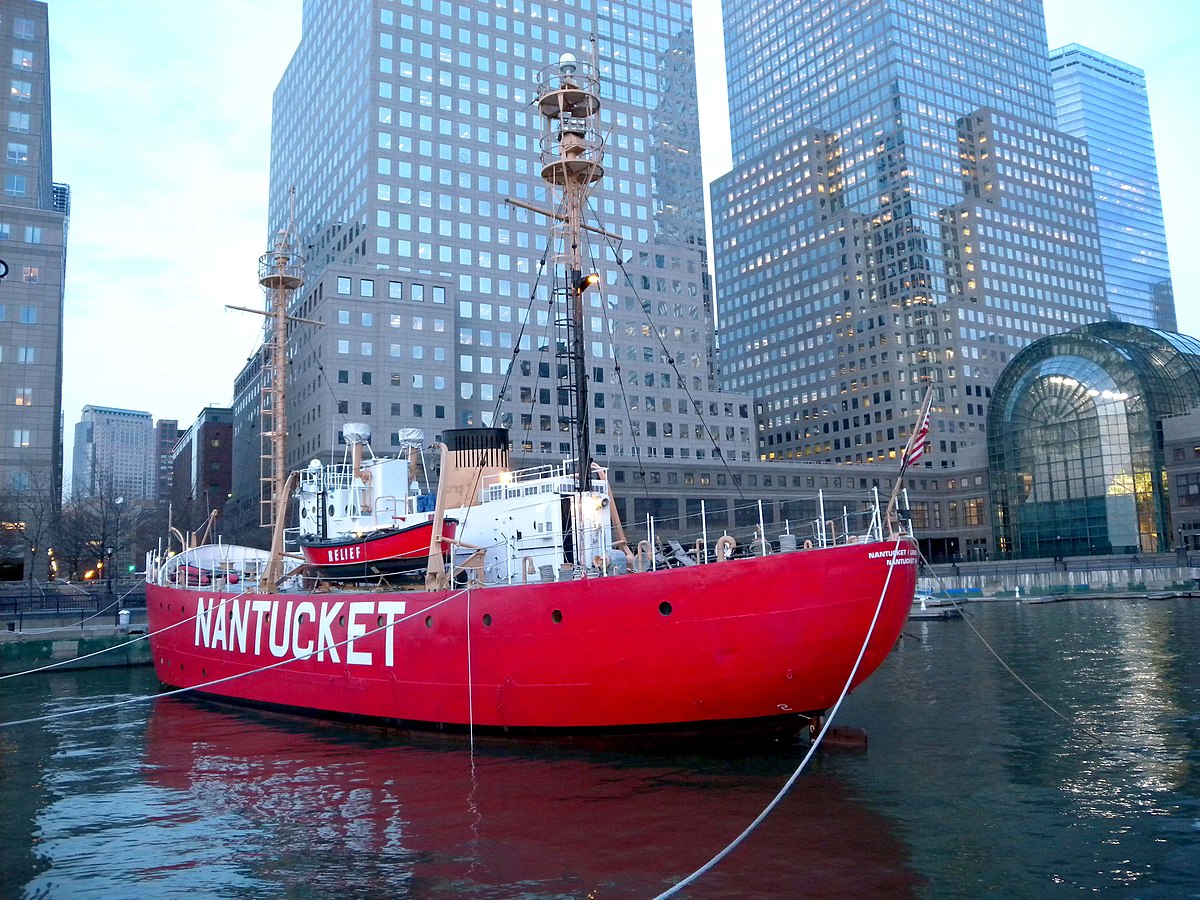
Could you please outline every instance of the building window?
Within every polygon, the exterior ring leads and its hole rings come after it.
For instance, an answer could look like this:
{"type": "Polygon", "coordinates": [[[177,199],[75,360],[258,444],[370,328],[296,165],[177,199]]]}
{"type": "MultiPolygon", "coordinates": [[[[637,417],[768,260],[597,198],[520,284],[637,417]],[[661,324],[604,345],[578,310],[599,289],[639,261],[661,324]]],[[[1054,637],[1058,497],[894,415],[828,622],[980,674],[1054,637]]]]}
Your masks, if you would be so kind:
{"type": "Polygon", "coordinates": [[[32,87],[30,82],[15,79],[11,81],[10,92],[10,97],[18,102],[30,102],[32,87]]]}
{"type": "Polygon", "coordinates": [[[17,362],[21,364],[34,364],[36,357],[36,348],[32,347],[17,347],[17,362]]]}
{"type": "Polygon", "coordinates": [[[37,320],[37,307],[22,305],[20,309],[19,321],[23,324],[36,324],[37,320]]]}
{"type": "Polygon", "coordinates": [[[337,279],[337,294],[347,296],[351,294],[352,286],[352,281],[350,277],[340,276],[337,279]]]}
{"type": "Polygon", "coordinates": [[[367,416],[372,415],[372,405],[370,401],[363,401],[361,404],[361,409],[362,415],[367,416]]]}
{"type": "Polygon", "coordinates": [[[26,176],[12,175],[5,175],[5,194],[8,196],[22,197],[26,195],[27,187],[26,176]]]}
{"type": "Polygon", "coordinates": [[[8,117],[8,129],[13,132],[20,133],[30,133],[30,127],[31,117],[29,113],[14,111],[10,111],[8,117]]]}
{"type": "Polygon", "coordinates": [[[18,39],[27,40],[33,40],[35,37],[35,28],[33,20],[25,17],[15,17],[13,23],[13,36],[18,39]]]}
{"type": "Polygon", "coordinates": [[[366,298],[374,298],[374,281],[367,279],[360,279],[360,296],[366,298]]]}
{"type": "Polygon", "coordinates": [[[22,69],[32,69],[34,56],[32,50],[21,48],[13,48],[12,53],[12,67],[22,69]]]}
{"type": "Polygon", "coordinates": [[[349,374],[348,370],[338,370],[337,379],[338,383],[343,384],[349,384],[349,374]]]}
{"type": "Polygon", "coordinates": [[[13,435],[12,448],[27,448],[31,446],[31,431],[28,429],[14,429],[12,433],[13,435]]]}
{"type": "Polygon", "coordinates": [[[26,226],[24,230],[25,242],[30,243],[39,244],[43,242],[43,228],[36,226],[26,226]]]}
{"type": "Polygon", "coordinates": [[[9,142],[7,146],[7,163],[15,165],[24,165],[28,163],[29,153],[29,149],[27,144],[13,142],[9,142]]]}
{"type": "Polygon", "coordinates": [[[20,406],[32,406],[32,389],[27,387],[15,388],[15,405],[20,406]]]}
{"type": "Polygon", "coordinates": [[[39,282],[40,278],[40,268],[35,266],[23,266],[23,282],[34,284],[39,282]]]}

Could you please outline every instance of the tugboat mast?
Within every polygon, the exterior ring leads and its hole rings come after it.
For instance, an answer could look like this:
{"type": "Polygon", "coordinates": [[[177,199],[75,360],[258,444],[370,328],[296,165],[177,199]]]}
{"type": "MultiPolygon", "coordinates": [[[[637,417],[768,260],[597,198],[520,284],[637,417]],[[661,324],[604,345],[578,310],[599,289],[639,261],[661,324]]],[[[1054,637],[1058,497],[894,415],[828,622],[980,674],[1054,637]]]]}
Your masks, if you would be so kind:
{"type": "Polygon", "coordinates": [[[558,355],[559,392],[569,395],[578,491],[589,490],[591,463],[586,359],[584,341],[584,294],[589,286],[599,284],[599,274],[584,270],[581,236],[584,229],[583,218],[589,188],[603,177],[603,144],[596,123],[600,108],[599,75],[594,42],[591,62],[581,62],[569,51],[539,73],[537,104],[543,123],[540,147],[543,180],[562,193],[561,212],[554,215],[550,238],[557,270],[562,269],[565,281],[554,283],[555,308],[565,308],[567,314],[557,322],[565,332],[558,355]]]}

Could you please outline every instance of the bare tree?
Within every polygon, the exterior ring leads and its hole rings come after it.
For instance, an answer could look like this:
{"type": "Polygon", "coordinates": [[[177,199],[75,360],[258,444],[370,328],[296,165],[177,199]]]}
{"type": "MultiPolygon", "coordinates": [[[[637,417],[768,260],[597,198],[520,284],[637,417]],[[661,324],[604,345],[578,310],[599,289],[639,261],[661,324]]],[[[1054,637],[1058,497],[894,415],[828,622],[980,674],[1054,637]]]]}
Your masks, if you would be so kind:
{"type": "Polygon", "coordinates": [[[26,569],[26,578],[31,592],[40,554],[46,554],[61,508],[53,477],[48,471],[38,470],[27,474],[20,482],[23,486],[18,488],[10,487],[0,497],[0,517],[4,522],[5,532],[19,539],[23,548],[29,555],[29,563],[26,569]]]}

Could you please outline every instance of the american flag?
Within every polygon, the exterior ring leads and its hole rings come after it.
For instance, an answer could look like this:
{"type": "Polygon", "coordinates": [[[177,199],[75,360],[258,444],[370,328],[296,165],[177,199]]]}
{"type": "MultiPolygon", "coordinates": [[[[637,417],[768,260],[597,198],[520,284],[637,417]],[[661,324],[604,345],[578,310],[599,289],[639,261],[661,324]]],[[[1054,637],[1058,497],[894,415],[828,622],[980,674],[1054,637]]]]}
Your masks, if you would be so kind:
{"type": "Polygon", "coordinates": [[[906,468],[920,459],[925,452],[929,430],[933,390],[931,386],[927,391],[917,429],[910,438],[906,446],[901,465],[906,468]]]}

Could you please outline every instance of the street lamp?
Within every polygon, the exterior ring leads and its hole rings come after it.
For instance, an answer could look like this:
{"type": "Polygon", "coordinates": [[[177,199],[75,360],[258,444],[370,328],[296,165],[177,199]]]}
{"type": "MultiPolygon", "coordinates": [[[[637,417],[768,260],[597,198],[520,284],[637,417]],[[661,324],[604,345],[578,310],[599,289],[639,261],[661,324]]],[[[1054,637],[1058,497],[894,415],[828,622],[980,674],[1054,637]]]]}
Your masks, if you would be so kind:
{"type": "Polygon", "coordinates": [[[119,496],[114,499],[115,512],[114,535],[113,547],[108,548],[106,562],[108,590],[109,595],[113,593],[113,575],[114,557],[119,554],[119,538],[121,505],[123,504],[123,497],[119,496]]]}

